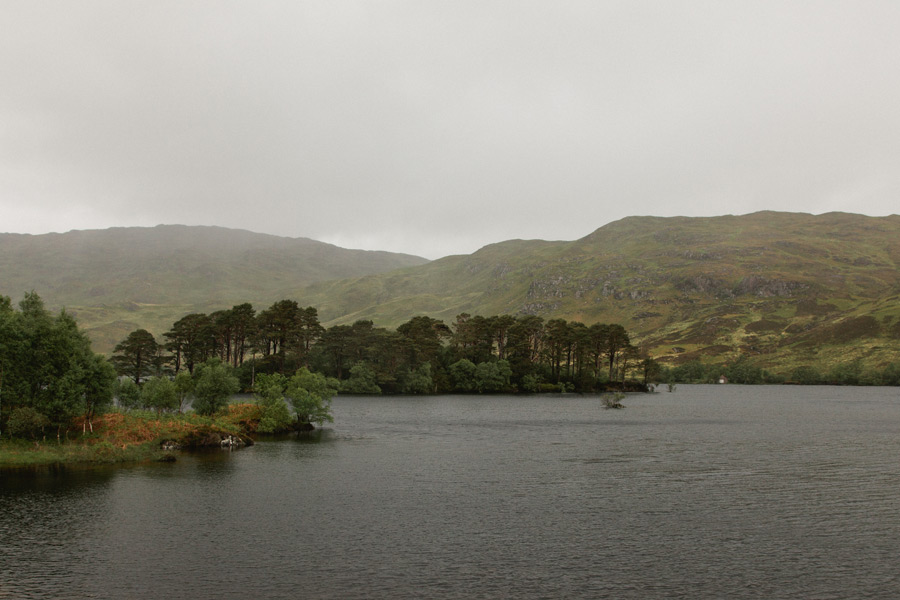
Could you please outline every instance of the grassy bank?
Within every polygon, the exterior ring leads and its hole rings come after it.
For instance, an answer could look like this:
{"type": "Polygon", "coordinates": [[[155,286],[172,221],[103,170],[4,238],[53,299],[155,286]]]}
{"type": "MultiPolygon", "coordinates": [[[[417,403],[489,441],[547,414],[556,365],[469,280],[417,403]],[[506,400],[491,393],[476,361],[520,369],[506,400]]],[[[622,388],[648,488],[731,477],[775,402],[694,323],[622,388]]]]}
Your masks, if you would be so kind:
{"type": "Polygon", "coordinates": [[[3,438],[0,442],[0,468],[12,468],[62,464],[102,464],[156,460],[163,458],[167,453],[160,448],[165,441],[190,448],[213,444],[225,436],[244,438],[255,431],[259,410],[254,404],[237,404],[229,406],[226,413],[213,417],[205,417],[193,413],[177,414],[159,414],[143,411],[114,411],[94,420],[92,429],[81,422],[76,425],[77,435],[69,431],[68,438],[57,442],[55,432],[37,440],[22,440],[3,438]]]}

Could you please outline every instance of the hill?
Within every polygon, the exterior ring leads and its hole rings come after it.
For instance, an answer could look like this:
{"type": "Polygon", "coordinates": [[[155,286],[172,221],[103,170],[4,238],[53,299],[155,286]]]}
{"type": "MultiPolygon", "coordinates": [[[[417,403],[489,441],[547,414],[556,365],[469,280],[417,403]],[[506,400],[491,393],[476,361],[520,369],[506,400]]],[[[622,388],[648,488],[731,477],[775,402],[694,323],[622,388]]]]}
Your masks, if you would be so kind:
{"type": "Polygon", "coordinates": [[[859,357],[878,365],[900,358],[900,216],[872,217],[840,213],[813,215],[764,211],[750,215],[703,218],[630,217],[607,225],[573,242],[511,241],[493,244],[467,256],[450,256],[424,265],[348,280],[316,283],[290,295],[317,308],[329,324],[371,319],[377,324],[395,326],[417,313],[452,321],[457,314],[536,314],[544,317],[622,323],[652,355],[674,365],[700,357],[725,362],[745,353],[759,364],[783,373],[800,364],[830,364],[859,357]]]}
{"type": "Polygon", "coordinates": [[[18,301],[26,291],[35,290],[51,309],[67,308],[89,332],[98,350],[107,351],[131,331],[141,326],[159,334],[186,313],[227,308],[244,301],[263,306],[285,297],[286,291],[319,281],[360,276],[428,262],[421,257],[385,252],[351,250],[304,238],[288,238],[217,227],[162,225],[150,228],[118,228],[38,235],[0,234],[0,293],[18,301]]]}
{"type": "Polygon", "coordinates": [[[785,374],[798,365],[830,365],[860,357],[876,367],[900,358],[900,216],[872,217],[841,213],[814,215],[764,211],[751,215],[704,218],[630,217],[604,226],[575,241],[512,240],[489,245],[470,255],[450,256],[432,262],[406,255],[348,250],[306,239],[291,239],[212,227],[159,226],[32,236],[0,234],[0,293],[18,300],[25,290],[35,289],[51,308],[66,307],[88,331],[98,351],[107,352],[132,330],[142,326],[159,335],[186,312],[209,312],[249,301],[259,310],[284,297],[317,307],[324,325],[371,319],[378,325],[394,327],[421,313],[452,323],[458,314],[533,314],[548,318],[622,323],[641,346],[670,365],[701,358],[722,362],[747,354],[759,365],[785,374]]]}

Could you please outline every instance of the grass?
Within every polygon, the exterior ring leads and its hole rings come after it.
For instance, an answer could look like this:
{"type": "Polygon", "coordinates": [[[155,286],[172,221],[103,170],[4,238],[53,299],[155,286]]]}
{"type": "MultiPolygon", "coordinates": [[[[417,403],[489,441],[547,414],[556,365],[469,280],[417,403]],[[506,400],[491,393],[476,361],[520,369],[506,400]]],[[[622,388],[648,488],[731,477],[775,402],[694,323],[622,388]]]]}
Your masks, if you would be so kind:
{"type": "Polygon", "coordinates": [[[161,448],[162,442],[170,440],[179,443],[208,438],[210,434],[244,436],[255,431],[260,411],[254,404],[233,404],[225,412],[214,417],[205,417],[194,413],[174,414],[161,414],[145,411],[113,411],[93,421],[93,430],[81,423],[77,424],[79,430],[87,430],[74,437],[70,434],[69,438],[58,443],[55,438],[47,437],[39,441],[18,440],[5,438],[0,441],[0,468],[12,468],[66,464],[102,464],[156,460],[166,455],[161,448]]]}

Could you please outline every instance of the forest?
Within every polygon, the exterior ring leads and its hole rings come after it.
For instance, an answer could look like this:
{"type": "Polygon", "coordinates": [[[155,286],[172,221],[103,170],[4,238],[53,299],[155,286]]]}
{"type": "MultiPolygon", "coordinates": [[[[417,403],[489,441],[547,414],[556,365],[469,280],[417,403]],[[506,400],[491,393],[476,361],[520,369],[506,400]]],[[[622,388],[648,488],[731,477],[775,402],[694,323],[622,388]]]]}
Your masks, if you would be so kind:
{"type": "Polygon", "coordinates": [[[31,292],[15,308],[9,298],[0,296],[0,431],[22,439],[45,440],[49,429],[62,441],[75,429],[84,437],[93,433],[95,420],[112,411],[139,409],[172,414],[191,408],[193,414],[212,417],[229,413],[229,399],[239,391],[254,393],[250,431],[305,430],[331,420],[329,399],[336,394],[405,394],[596,391],[610,389],[646,390],[644,383],[660,372],[656,363],[631,344],[625,328],[615,324],[585,324],[535,317],[458,315],[452,325],[426,316],[416,316],[392,331],[364,321],[324,328],[315,309],[284,299],[257,313],[249,303],[209,314],[194,313],[177,320],[159,341],[145,329],[135,330],[119,343],[110,359],[91,351],[90,341],[70,315],[49,313],[38,294],[31,292]]]}
{"type": "Polygon", "coordinates": [[[619,324],[596,324],[588,326],[578,322],[532,316],[486,316],[459,314],[451,324],[426,316],[416,316],[393,330],[376,326],[364,319],[349,325],[322,326],[315,307],[303,307],[293,300],[281,300],[258,312],[248,303],[210,314],[194,313],[177,320],[159,341],[143,328],[132,332],[115,349],[112,360],[119,374],[130,377],[136,385],[149,376],[175,375],[184,370],[192,374],[196,366],[214,357],[233,367],[243,390],[251,390],[258,374],[294,375],[301,367],[334,380],[340,393],[361,394],[396,393],[409,394],[572,391],[587,392],[632,386],[638,389],[660,372],[657,363],[631,344],[627,331],[619,324]]]}

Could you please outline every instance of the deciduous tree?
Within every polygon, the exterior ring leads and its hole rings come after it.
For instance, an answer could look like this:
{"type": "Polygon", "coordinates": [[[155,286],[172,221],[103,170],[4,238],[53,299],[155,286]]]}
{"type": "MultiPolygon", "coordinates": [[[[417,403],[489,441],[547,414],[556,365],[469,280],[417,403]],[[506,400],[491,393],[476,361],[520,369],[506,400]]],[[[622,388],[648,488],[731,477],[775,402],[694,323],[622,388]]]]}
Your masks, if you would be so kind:
{"type": "Polygon", "coordinates": [[[212,358],[198,366],[194,377],[195,381],[193,387],[194,403],[193,408],[198,414],[207,415],[214,415],[226,406],[229,398],[239,390],[239,381],[232,373],[230,367],[217,358],[212,358]]]}

